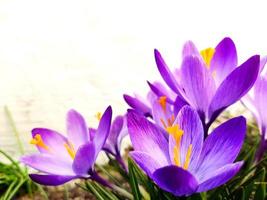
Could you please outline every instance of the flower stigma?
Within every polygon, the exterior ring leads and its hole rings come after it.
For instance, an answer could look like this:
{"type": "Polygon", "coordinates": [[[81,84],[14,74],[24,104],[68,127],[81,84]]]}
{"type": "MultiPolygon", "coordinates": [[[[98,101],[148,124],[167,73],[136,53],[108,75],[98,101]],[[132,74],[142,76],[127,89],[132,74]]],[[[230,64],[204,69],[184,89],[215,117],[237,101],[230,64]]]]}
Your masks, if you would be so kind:
{"type": "MultiPolygon", "coordinates": [[[[158,102],[160,105],[165,115],[167,115],[167,97],[165,96],[161,96],[160,98],[159,96],[158,102]]],[[[160,120],[162,124],[165,129],[170,126],[172,126],[173,122],[175,121],[175,117],[173,113],[171,116],[172,117],[167,118],[166,122],[163,118],[160,118],[160,120]]]]}
{"type": "Polygon", "coordinates": [[[35,145],[44,149],[48,151],[50,151],[50,149],[44,142],[41,135],[39,134],[37,134],[31,139],[30,144],[31,144],[35,145]]]}
{"type": "Polygon", "coordinates": [[[215,52],[215,49],[213,48],[207,48],[201,51],[200,52],[201,55],[208,69],[210,67],[210,63],[212,59],[215,52]]]}
{"type": "Polygon", "coordinates": [[[165,96],[161,96],[160,98],[159,96],[158,102],[161,106],[163,111],[166,112],[166,103],[167,97],[165,96]]]}

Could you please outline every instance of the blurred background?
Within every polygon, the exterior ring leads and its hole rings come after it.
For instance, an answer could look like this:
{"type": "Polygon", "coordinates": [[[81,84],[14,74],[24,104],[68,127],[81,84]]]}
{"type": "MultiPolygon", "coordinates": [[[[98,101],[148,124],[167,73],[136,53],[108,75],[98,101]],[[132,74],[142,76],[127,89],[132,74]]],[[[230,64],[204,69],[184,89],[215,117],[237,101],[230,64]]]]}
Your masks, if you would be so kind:
{"type": "Polygon", "coordinates": [[[97,122],[95,115],[98,111],[103,112],[106,107],[111,104],[115,114],[123,114],[127,107],[122,98],[123,93],[131,94],[135,92],[144,95],[147,90],[146,80],[155,80],[160,78],[154,61],[153,48],[158,48],[171,68],[179,67],[181,61],[180,56],[183,43],[189,39],[194,41],[199,49],[215,46],[224,36],[230,36],[236,43],[240,64],[253,54],[267,55],[267,33],[266,24],[267,14],[265,1],[173,1],[137,0],[133,1],[121,0],[104,1],[98,0],[71,1],[65,0],[0,0],[0,148],[15,156],[19,156],[18,144],[15,135],[4,111],[4,107],[8,106],[18,129],[20,138],[26,151],[32,151],[33,147],[29,143],[31,129],[35,127],[48,127],[65,133],[65,114],[71,107],[82,113],[86,118],[90,126],[96,126],[97,122]]]}

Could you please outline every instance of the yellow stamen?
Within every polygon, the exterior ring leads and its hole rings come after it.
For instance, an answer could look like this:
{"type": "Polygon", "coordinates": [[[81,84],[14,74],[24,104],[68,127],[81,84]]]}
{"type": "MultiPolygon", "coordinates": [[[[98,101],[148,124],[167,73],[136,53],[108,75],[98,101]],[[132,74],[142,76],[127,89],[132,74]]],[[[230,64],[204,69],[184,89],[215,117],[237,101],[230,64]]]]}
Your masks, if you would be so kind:
{"type": "Polygon", "coordinates": [[[175,124],[175,125],[167,127],[166,130],[169,134],[173,136],[174,139],[176,144],[173,149],[174,159],[174,161],[175,165],[180,166],[181,166],[180,152],[180,148],[181,138],[184,132],[180,128],[178,124],[175,124]]]}
{"type": "Polygon", "coordinates": [[[64,146],[71,157],[73,160],[75,157],[76,153],[73,145],[69,142],[67,143],[65,143],[64,146]]]}
{"type": "Polygon", "coordinates": [[[175,125],[167,127],[166,130],[169,134],[173,136],[176,142],[176,144],[180,143],[180,139],[182,136],[184,132],[182,131],[184,130],[181,130],[178,124],[175,124],[175,125]]]}
{"type": "Polygon", "coordinates": [[[180,166],[181,165],[180,160],[180,148],[176,146],[174,146],[173,151],[174,157],[174,161],[175,165],[180,166]]]}
{"type": "Polygon", "coordinates": [[[203,59],[206,64],[206,65],[209,69],[210,65],[210,63],[213,56],[215,52],[215,49],[213,48],[208,48],[206,49],[205,49],[201,51],[200,52],[201,55],[203,59]]]}
{"type": "Polygon", "coordinates": [[[165,96],[161,96],[158,100],[158,102],[161,106],[163,111],[166,112],[166,103],[167,97],[165,96]]]}
{"type": "Polygon", "coordinates": [[[49,147],[43,142],[42,137],[40,134],[36,134],[32,140],[31,139],[30,144],[32,144],[42,148],[48,151],[50,151],[49,147]]]}
{"type": "Polygon", "coordinates": [[[188,169],[190,161],[190,159],[192,151],[192,144],[190,144],[188,149],[187,152],[185,161],[184,166],[183,168],[186,169],[188,169]]]}
{"type": "Polygon", "coordinates": [[[101,112],[97,112],[95,116],[98,120],[99,122],[102,116],[102,113],[101,112]]]}

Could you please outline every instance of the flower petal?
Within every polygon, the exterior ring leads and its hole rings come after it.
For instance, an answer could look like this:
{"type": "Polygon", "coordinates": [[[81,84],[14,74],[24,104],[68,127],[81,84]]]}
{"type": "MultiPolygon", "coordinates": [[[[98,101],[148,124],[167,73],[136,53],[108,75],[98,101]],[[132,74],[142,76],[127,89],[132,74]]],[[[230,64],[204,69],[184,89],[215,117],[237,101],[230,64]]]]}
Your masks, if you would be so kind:
{"type": "MultiPolygon", "coordinates": [[[[174,123],[174,124],[178,124],[179,126],[184,132],[181,140],[180,149],[181,165],[183,166],[185,162],[187,153],[190,145],[192,145],[192,149],[190,158],[189,167],[189,171],[191,170],[193,166],[195,166],[198,160],[198,158],[202,148],[204,134],[201,120],[200,119],[197,112],[190,107],[188,106],[184,106],[178,114],[178,115],[174,123]]],[[[174,147],[176,144],[174,139],[173,136],[170,136],[169,143],[169,152],[172,162],[173,160],[173,151],[174,147]]]]}
{"type": "Polygon", "coordinates": [[[98,129],[93,128],[89,128],[90,141],[92,141],[93,140],[96,133],[96,130],[98,129]]]}
{"type": "Polygon", "coordinates": [[[67,114],[67,133],[69,142],[71,142],[74,146],[75,150],[77,150],[78,149],[80,145],[87,143],[89,141],[89,137],[88,128],[86,124],[85,120],[81,114],[76,111],[72,109],[67,114]]]}
{"type": "Polygon", "coordinates": [[[59,133],[53,130],[48,129],[44,128],[36,128],[32,130],[32,135],[33,139],[38,133],[41,137],[43,142],[48,148],[48,149],[41,147],[37,145],[38,150],[42,153],[50,154],[54,155],[55,154],[60,157],[65,158],[69,160],[70,158],[70,157],[65,147],[64,146],[67,142],[67,138],[59,133]]]}
{"type": "Polygon", "coordinates": [[[89,142],[85,144],[81,146],[80,146],[75,156],[72,167],[74,172],[79,175],[87,175],[90,168],[91,168],[95,161],[97,154],[96,156],[95,146],[93,142],[89,142]]]}
{"type": "Polygon", "coordinates": [[[121,131],[123,127],[123,124],[124,120],[123,116],[117,116],[113,122],[111,126],[110,133],[108,138],[110,142],[112,142],[115,146],[117,142],[117,140],[121,131]]]}
{"type": "Polygon", "coordinates": [[[159,128],[158,128],[142,116],[139,115],[133,111],[128,111],[127,116],[127,124],[130,137],[132,143],[135,150],[136,151],[140,151],[148,154],[149,155],[160,164],[162,165],[166,165],[169,163],[168,144],[167,140],[162,133],[159,128]]]}
{"type": "Polygon", "coordinates": [[[111,106],[108,106],[100,120],[97,130],[95,134],[93,142],[94,142],[95,146],[95,154],[97,155],[100,150],[101,150],[104,145],[109,134],[111,122],[112,116],[112,110],[111,106]]]}
{"type": "MultiPolygon", "coordinates": [[[[254,93],[255,97],[254,101],[254,105],[257,111],[258,115],[258,119],[259,127],[262,128],[261,126],[267,127],[267,114],[266,116],[267,110],[266,102],[267,96],[267,79],[263,78],[264,77],[259,77],[255,84],[254,89],[255,87],[255,91],[254,93]]],[[[256,114],[255,112],[254,114],[256,114]]]]}
{"type": "Polygon", "coordinates": [[[192,41],[188,41],[184,44],[182,52],[182,57],[184,58],[188,56],[195,56],[199,58],[201,58],[201,56],[199,52],[199,51],[195,45],[192,41]]]}
{"type": "Polygon", "coordinates": [[[167,90],[160,82],[156,82],[154,83],[153,84],[148,81],[147,82],[152,92],[158,96],[156,97],[160,97],[165,96],[167,97],[167,102],[171,104],[173,104],[173,100],[171,99],[174,99],[176,95],[171,92],[172,91],[167,91],[167,90]]]}
{"type": "Polygon", "coordinates": [[[267,68],[265,68],[265,66],[267,62],[267,56],[263,56],[265,57],[261,58],[260,63],[259,72],[262,73],[263,77],[265,74],[266,76],[267,68]]]}
{"type": "Polygon", "coordinates": [[[197,181],[193,175],[188,171],[176,166],[172,165],[171,166],[167,166],[159,169],[154,172],[152,180],[153,179],[159,187],[169,192],[170,192],[176,196],[180,196],[189,195],[193,193],[197,190],[198,185],[197,181]]]}
{"type": "Polygon", "coordinates": [[[215,84],[211,74],[210,73],[206,67],[204,66],[199,58],[195,56],[188,56],[184,58],[181,69],[181,86],[189,103],[199,112],[202,113],[206,113],[208,109],[209,104],[215,92],[215,84]]]}
{"type": "Polygon", "coordinates": [[[229,120],[218,127],[208,136],[204,143],[199,159],[199,161],[193,173],[198,177],[198,180],[205,180],[208,175],[212,172],[220,168],[225,165],[233,162],[236,158],[242,146],[245,137],[246,131],[246,122],[245,118],[241,116],[242,117],[237,117],[229,120]]]}
{"type": "Polygon", "coordinates": [[[65,183],[71,180],[76,178],[76,176],[66,176],[50,175],[33,174],[29,174],[30,178],[35,182],[39,184],[51,186],[57,186],[65,183]]]}
{"type": "Polygon", "coordinates": [[[145,115],[146,116],[151,116],[151,110],[146,104],[142,102],[138,99],[125,94],[124,93],[123,97],[126,102],[130,107],[134,109],[140,113],[145,115]]]}
{"type": "Polygon", "coordinates": [[[124,117],[122,116],[117,116],[113,122],[112,123],[109,135],[104,146],[104,149],[108,149],[107,150],[115,155],[117,153],[116,150],[116,149],[120,147],[120,143],[122,139],[122,137],[124,137],[127,132],[125,131],[123,131],[124,121],[124,117]]]}
{"type": "Polygon", "coordinates": [[[166,83],[176,94],[180,95],[179,86],[174,76],[170,70],[162,57],[160,53],[156,48],[154,51],[155,59],[157,66],[158,69],[162,77],[166,83]]]}
{"type": "Polygon", "coordinates": [[[235,176],[242,166],[243,165],[243,161],[232,164],[229,164],[224,166],[217,170],[210,173],[209,174],[209,178],[208,176],[205,180],[201,180],[201,182],[198,187],[197,192],[204,192],[212,189],[222,185],[228,181],[234,176],[235,176]]]}
{"type": "Polygon", "coordinates": [[[226,78],[221,84],[217,90],[216,93],[213,98],[211,104],[209,108],[209,118],[211,119],[215,119],[220,113],[223,110],[230,105],[234,103],[240,99],[240,98],[246,94],[253,85],[256,80],[258,75],[259,65],[259,56],[257,55],[255,56],[254,56],[249,59],[239,67],[235,69],[232,73],[229,74],[226,78]]]}
{"type": "Polygon", "coordinates": [[[237,66],[237,54],[235,45],[233,41],[229,38],[224,38],[216,47],[215,52],[210,64],[210,69],[215,76],[216,85],[220,85],[220,84],[237,66]]]}
{"type": "Polygon", "coordinates": [[[134,160],[147,175],[151,178],[152,178],[152,176],[153,172],[159,168],[164,167],[160,164],[153,158],[148,154],[143,152],[135,151],[130,152],[130,154],[134,160]]]}
{"type": "Polygon", "coordinates": [[[21,157],[20,160],[22,163],[42,172],[50,174],[61,175],[71,175],[69,176],[75,175],[75,174],[72,169],[72,162],[69,162],[65,160],[63,160],[56,156],[52,156],[47,154],[31,154],[33,155],[25,156],[21,157]]]}
{"type": "Polygon", "coordinates": [[[186,105],[188,105],[188,103],[179,96],[177,96],[173,105],[173,110],[174,116],[177,116],[178,113],[181,109],[183,107],[186,105]]]}

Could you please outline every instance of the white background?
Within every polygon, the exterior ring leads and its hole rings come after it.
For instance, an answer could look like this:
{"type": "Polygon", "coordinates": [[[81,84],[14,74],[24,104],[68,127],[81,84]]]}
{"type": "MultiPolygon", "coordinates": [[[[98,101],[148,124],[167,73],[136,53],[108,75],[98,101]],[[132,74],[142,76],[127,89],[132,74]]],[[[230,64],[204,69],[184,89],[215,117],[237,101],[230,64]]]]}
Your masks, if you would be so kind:
{"type": "Polygon", "coordinates": [[[238,51],[240,63],[253,54],[267,54],[267,30],[266,25],[267,9],[265,1],[174,1],[166,1],[144,0],[140,1],[112,0],[107,1],[95,0],[76,1],[58,0],[47,1],[31,0],[0,0],[0,147],[12,153],[17,153],[17,144],[3,111],[3,106],[8,105],[16,122],[27,151],[31,149],[28,143],[30,136],[30,130],[34,127],[48,127],[65,132],[65,113],[70,108],[74,108],[84,114],[88,121],[89,125],[96,125],[95,113],[103,110],[107,105],[112,104],[115,113],[123,113],[127,107],[122,98],[122,94],[135,92],[145,94],[147,88],[145,80],[160,79],[154,62],[153,49],[158,48],[171,68],[179,67],[182,44],[189,39],[193,40],[200,49],[215,46],[224,36],[229,36],[235,41],[238,51]]]}

